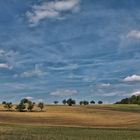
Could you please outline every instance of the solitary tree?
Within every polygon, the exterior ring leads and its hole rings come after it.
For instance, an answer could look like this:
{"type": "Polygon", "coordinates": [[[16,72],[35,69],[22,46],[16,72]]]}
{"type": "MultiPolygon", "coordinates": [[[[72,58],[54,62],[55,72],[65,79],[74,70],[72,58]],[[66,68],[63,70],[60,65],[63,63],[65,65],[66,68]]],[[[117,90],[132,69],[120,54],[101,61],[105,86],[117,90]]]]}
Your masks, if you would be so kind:
{"type": "Polygon", "coordinates": [[[39,102],[41,103],[38,103],[38,106],[41,110],[42,111],[44,107],[44,103],[43,102],[39,102]]]}
{"type": "Polygon", "coordinates": [[[90,104],[95,104],[95,101],[93,99],[91,102],[90,100],[90,104]]]}
{"type": "Polygon", "coordinates": [[[83,105],[83,101],[80,101],[79,104],[82,105],[83,105]]]}
{"type": "Polygon", "coordinates": [[[3,101],[2,104],[5,105],[6,103],[6,101],[3,101]]]}
{"type": "Polygon", "coordinates": [[[65,99],[61,102],[65,105],[67,104],[67,100],[65,99]]]}
{"type": "Polygon", "coordinates": [[[54,104],[58,104],[59,102],[58,101],[54,101],[54,104]]]}
{"type": "Polygon", "coordinates": [[[84,100],[83,103],[84,105],[88,105],[90,103],[88,101],[84,100]]]}
{"type": "Polygon", "coordinates": [[[103,104],[103,101],[98,101],[98,104],[103,104]]]}
{"type": "Polygon", "coordinates": [[[76,101],[70,98],[70,99],[67,100],[67,104],[70,106],[74,105],[75,103],[76,105],[76,101]]]}

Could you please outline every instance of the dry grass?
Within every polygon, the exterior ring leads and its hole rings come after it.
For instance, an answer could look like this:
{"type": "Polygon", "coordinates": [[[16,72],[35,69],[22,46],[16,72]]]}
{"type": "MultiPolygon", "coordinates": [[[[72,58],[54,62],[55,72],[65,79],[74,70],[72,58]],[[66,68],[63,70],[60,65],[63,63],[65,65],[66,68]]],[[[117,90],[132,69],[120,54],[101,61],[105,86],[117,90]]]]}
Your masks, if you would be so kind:
{"type": "Polygon", "coordinates": [[[65,106],[45,106],[44,111],[45,112],[40,112],[35,107],[36,112],[9,112],[3,111],[3,109],[1,105],[0,108],[1,109],[0,116],[0,123],[4,123],[10,124],[8,123],[20,124],[45,125],[55,126],[60,125],[64,126],[68,126],[95,127],[102,127],[123,128],[140,128],[140,114],[139,110],[140,106],[122,106],[124,107],[117,105],[97,105],[95,106],[71,106],[73,107],[65,106]],[[134,111],[135,108],[138,108],[138,111],[134,111]]]}

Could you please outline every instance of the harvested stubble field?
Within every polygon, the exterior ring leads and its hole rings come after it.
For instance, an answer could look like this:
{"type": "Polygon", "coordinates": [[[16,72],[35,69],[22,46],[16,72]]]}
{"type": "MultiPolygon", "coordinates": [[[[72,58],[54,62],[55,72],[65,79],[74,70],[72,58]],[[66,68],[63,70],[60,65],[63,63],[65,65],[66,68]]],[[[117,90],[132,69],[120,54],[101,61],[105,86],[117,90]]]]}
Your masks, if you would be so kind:
{"type": "Polygon", "coordinates": [[[82,106],[71,106],[73,107],[65,106],[59,106],[49,105],[44,108],[43,112],[39,112],[38,108],[35,108],[34,112],[16,112],[15,110],[8,112],[3,110],[2,105],[0,108],[1,109],[0,116],[0,140],[17,140],[15,139],[22,140],[79,140],[140,140],[140,106],[136,105],[104,105],[82,106]]]}

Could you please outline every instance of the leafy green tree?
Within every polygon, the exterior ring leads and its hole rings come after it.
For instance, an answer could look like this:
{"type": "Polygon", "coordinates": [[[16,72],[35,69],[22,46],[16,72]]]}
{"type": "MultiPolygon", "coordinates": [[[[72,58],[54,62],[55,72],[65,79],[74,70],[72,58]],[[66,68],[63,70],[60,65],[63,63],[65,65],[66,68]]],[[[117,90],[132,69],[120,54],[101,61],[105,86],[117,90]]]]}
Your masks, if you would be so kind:
{"type": "Polygon", "coordinates": [[[58,101],[54,101],[54,104],[58,104],[59,102],[58,101]]]}
{"type": "Polygon", "coordinates": [[[84,100],[83,103],[84,105],[88,105],[90,103],[88,101],[84,100]]]}
{"type": "Polygon", "coordinates": [[[70,99],[67,100],[67,104],[70,106],[77,104],[76,103],[76,101],[70,98],[70,99]]]}
{"type": "Polygon", "coordinates": [[[22,102],[20,102],[16,107],[17,110],[21,112],[23,112],[24,111],[26,107],[24,103],[22,102]]]}
{"type": "Polygon", "coordinates": [[[79,104],[82,105],[83,105],[83,101],[80,101],[79,104]]]}
{"type": "Polygon", "coordinates": [[[28,108],[27,108],[29,112],[30,110],[30,113],[33,109],[35,105],[35,103],[30,101],[28,101],[27,105],[28,103],[28,108]]]}
{"type": "Polygon", "coordinates": [[[8,109],[9,112],[13,106],[12,103],[13,102],[5,102],[4,103],[3,102],[4,108],[8,109]]]}
{"type": "Polygon", "coordinates": [[[93,99],[91,102],[90,100],[90,104],[95,104],[95,101],[93,99]]]}
{"type": "Polygon", "coordinates": [[[24,103],[28,103],[30,101],[26,98],[24,98],[19,102],[24,103]]]}
{"type": "Polygon", "coordinates": [[[67,100],[65,99],[61,102],[65,105],[67,104],[67,100]]]}
{"type": "Polygon", "coordinates": [[[2,104],[5,105],[6,103],[6,101],[3,101],[2,104]]]}
{"type": "Polygon", "coordinates": [[[82,105],[88,105],[90,103],[88,101],[84,100],[85,101],[80,101],[79,104],[82,105]]]}
{"type": "Polygon", "coordinates": [[[103,104],[103,101],[98,101],[98,104],[103,104]]]}
{"type": "Polygon", "coordinates": [[[120,101],[115,103],[116,104],[139,104],[140,102],[140,95],[134,95],[128,98],[125,98],[120,101]]]}
{"type": "Polygon", "coordinates": [[[42,111],[44,107],[44,103],[43,102],[39,102],[38,105],[38,106],[41,110],[42,111]]]}
{"type": "Polygon", "coordinates": [[[27,110],[30,111],[32,111],[34,107],[35,103],[25,98],[23,99],[22,99],[18,105],[16,107],[17,110],[21,112],[23,112],[27,110]]]}

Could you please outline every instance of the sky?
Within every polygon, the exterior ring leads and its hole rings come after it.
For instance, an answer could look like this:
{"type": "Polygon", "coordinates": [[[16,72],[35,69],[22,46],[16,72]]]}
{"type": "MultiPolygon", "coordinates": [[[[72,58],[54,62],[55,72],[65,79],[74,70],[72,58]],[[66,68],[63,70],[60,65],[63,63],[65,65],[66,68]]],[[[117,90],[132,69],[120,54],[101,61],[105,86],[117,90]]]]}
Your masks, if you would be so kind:
{"type": "Polygon", "coordinates": [[[0,101],[4,100],[9,101],[17,102],[22,98],[28,98],[35,101],[42,101],[50,103],[55,100],[62,101],[63,99],[72,98],[78,101],[83,100],[101,100],[105,103],[113,103],[123,98],[135,95],[140,94],[140,0],[55,0],[23,0],[0,0],[0,83],[0,101]]]}

